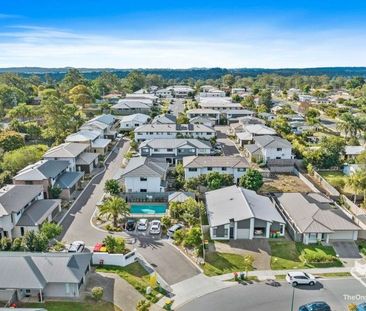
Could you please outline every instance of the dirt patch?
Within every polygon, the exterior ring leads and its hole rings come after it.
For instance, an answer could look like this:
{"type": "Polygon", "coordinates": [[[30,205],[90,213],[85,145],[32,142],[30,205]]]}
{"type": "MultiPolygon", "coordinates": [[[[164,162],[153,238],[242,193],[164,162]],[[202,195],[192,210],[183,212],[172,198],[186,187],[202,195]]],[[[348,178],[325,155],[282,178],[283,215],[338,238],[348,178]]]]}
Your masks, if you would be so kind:
{"type": "Polygon", "coordinates": [[[311,189],[302,181],[298,177],[294,175],[282,174],[278,174],[266,179],[265,177],[263,186],[259,190],[260,193],[279,192],[311,192],[311,189]]]}

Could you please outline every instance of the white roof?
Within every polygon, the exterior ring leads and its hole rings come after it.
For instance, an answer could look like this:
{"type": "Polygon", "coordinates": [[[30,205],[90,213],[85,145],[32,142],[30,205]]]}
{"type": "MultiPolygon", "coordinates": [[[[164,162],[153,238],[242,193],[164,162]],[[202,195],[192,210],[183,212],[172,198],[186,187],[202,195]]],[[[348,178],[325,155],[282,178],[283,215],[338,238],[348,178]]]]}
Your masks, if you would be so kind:
{"type": "Polygon", "coordinates": [[[254,191],[253,191],[235,185],[212,191],[206,192],[206,201],[207,213],[210,226],[214,227],[230,223],[230,219],[237,221],[254,218],[270,222],[277,221],[275,222],[285,223],[285,222],[269,198],[258,194],[254,191]]]}
{"type": "Polygon", "coordinates": [[[362,153],[362,152],[366,150],[366,148],[363,146],[345,146],[345,154],[348,155],[358,155],[362,153]]]}
{"type": "Polygon", "coordinates": [[[135,114],[129,115],[128,116],[124,116],[120,119],[122,123],[123,122],[133,122],[131,121],[139,122],[143,122],[143,123],[147,122],[150,117],[147,115],[139,113],[135,114]]]}

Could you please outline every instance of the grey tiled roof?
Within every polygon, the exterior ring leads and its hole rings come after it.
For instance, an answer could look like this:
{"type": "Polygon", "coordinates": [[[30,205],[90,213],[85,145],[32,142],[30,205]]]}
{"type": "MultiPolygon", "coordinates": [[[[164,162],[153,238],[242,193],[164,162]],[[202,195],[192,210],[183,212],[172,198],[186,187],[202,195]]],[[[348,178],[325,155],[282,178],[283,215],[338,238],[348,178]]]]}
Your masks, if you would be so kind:
{"type": "Polygon", "coordinates": [[[12,212],[18,212],[23,208],[36,197],[43,192],[43,187],[40,185],[8,185],[0,189],[0,217],[4,215],[8,215],[12,212]]]}
{"type": "Polygon", "coordinates": [[[327,233],[336,231],[353,230],[359,230],[361,229],[349,219],[346,216],[341,210],[333,205],[331,201],[321,194],[315,193],[306,194],[300,193],[277,193],[275,195],[277,200],[288,215],[296,225],[301,233],[315,233],[322,232],[327,233]]]}
{"type": "Polygon", "coordinates": [[[210,142],[196,139],[185,139],[181,138],[183,139],[153,139],[142,142],[139,147],[140,148],[148,147],[153,148],[178,148],[185,145],[189,145],[196,148],[204,149],[211,148],[212,146],[210,142]]]}
{"type": "Polygon", "coordinates": [[[17,180],[42,180],[55,177],[61,173],[62,171],[66,170],[69,165],[69,161],[57,160],[42,160],[40,161],[28,166],[22,170],[18,172],[18,174],[12,179],[17,180]]]}
{"type": "Polygon", "coordinates": [[[98,156],[98,153],[84,152],[77,158],[76,163],[78,165],[88,165],[92,163],[98,156]]]}
{"type": "Polygon", "coordinates": [[[55,184],[55,186],[59,186],[62,189],[68,189],[72,187],[84,176],[84,172],[65,172],[58,178],[55,184]]]}
{"type": "Polygon", "coordinates": [[[250,166],[246,159],[242,157],[238,156],[217,156],[219,157],[213,156],[191,156],[183,158],[183,166],[189,168],[213,167],[219,167],[242,168],[247,168],[250,166]]]}
{"type": "Polygon", "coordinates": [[[276,136],[265,135],[263,136],[255,136],[254,139],[256,145],[262,148],[291,148],[291,143],[288,141],[280,137],[276,136]]]}
{"type": "Polygon", "coordinates": [[[22,215],[17,223],[17,226],[37,226],[43,223],[61,203],[61,200],[48,199],[43,200],[38,200],[33,203],[26,210],[22,215]]]}
{"type": "Polygon", "coordinates": [[[166,161],[163,160],[144,157],[132,157],[125,168],[122,173],[122,177],[152,177],[157,176],[160,178],[165,178],[169,165],[166,161]]]}
{"type": "Polygon", "coordinates": [[[80,253],[76,254],[64,253],[35,253],[13,252],[0,252],[0,288],[19,289],[27,288],[28,289],[43,289],[47,283],[79,283],[82,278],[87,267],[90,263],[92,255],[91,253],[80,253]]]}
{"type": "Polygon", "coordinates": [[[44,158],[74,158],[81,154],[83,152],[88,148],[88,144],[72,143],[64,143],[62,144],[57,146],[50,149],[45,153],[44,158]]]}
{"type": "Polygon", "coordinates": [[[152,121],[152,124],[175,124],[176,122],[176,117],[174,115],[168,114],[163,114],[155,117],[154,118],[152,121]]]}
{"type": "Polygon", "coordinates": [[[215,132],[215,130],[211,127],[201,124],[184,124],[180,125],[174,124],[146,124],[138,127],[134,130],[136,133],[141,132],[174,132],[178,133],[191,132],[215,132]]]}
{"type": "Polygon", "coordinates": [[[212,191],[206,192],[206,205],[208,218],[210,226],[218,226],[230,223],[230,219],[237,221],[254,218],[270,222],[277,221],[275,222],[285,223],[281,216],[269,198],[258,194],[254,191],[233,185],[231,186],[212,191]]]}

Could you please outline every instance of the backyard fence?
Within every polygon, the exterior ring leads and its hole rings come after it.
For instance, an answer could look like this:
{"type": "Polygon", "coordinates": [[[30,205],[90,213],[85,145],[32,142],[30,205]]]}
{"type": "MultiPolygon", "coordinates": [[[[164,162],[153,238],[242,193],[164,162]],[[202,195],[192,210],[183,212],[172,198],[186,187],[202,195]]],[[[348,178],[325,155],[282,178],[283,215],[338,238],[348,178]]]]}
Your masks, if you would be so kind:
{"type": "Polygon", "coordinates": [[[301,172],[294,168],[293,173],[303,182],[314,192],[316,193],[320,193],[320,192],[316,186],[304,175],[301,172]]]}
{"type": "Polygon", "coordinates": [[[314,171],[313,174],[314,179],[320,184],[331,198],[335,200],[338,200],[340,196],[340,193],[328,182],[321,176],[318,172],[314,171]]]}

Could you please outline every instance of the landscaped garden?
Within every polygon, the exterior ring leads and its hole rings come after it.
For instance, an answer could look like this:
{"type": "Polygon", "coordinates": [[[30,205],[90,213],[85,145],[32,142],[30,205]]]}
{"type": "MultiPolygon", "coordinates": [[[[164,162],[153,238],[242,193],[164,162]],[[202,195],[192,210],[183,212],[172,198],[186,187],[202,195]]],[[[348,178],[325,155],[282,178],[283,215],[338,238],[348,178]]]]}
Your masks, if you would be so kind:
{"type": "Polygon", "coordinates": [[[210,252],[205,255],[205,263],[203,266],[204,273],[208,276],[212,276],[224,274],[228,273],[246,271],[246,270],[251,271],[253,270],[252,264],[247,265],[245,259],[246,257],[241,255],[228,253],[210,252]]]}
{"type": "Polygon", "coordinates": [[[302,243],[287,241],[270,241],[271,251],[271,268],[274,270],[308,268],[314,268],[339,267],[343,266],[342,262],[337,258],[333,247],[318,245],[306,245],[302,243]]]}

